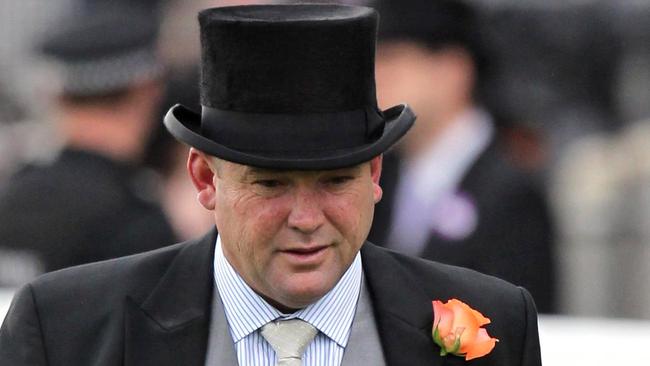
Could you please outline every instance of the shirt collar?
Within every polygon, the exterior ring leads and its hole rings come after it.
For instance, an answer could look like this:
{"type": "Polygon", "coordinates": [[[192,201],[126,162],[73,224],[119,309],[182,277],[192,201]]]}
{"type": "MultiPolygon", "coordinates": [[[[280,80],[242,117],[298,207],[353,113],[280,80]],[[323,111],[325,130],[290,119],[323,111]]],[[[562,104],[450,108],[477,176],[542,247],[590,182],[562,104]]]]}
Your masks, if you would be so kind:
{"type": "Polygon", "coordinates": [[[254,292],[229,263],[223,253],[220,236],[217,236],[214,264],[215,282],[221,298],[234,342],[236,343],[269,322],[278,319],[286,319],[299,318],[309,323],[342,347],[347,345],[360,291],[362,276],[362,268],[361,257],[358,252],[352,263],[332,290],[327,293],[316,302],[292,314],[283,314],[254,292]]]}

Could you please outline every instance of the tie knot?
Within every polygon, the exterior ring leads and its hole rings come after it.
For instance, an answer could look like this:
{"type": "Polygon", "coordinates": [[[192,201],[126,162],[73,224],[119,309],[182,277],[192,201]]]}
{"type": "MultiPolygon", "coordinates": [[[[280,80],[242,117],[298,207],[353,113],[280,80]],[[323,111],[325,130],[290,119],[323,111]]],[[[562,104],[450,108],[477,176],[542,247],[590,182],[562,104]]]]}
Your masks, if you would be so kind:
{"type": "Polygon", "coordinates": [[[278,361],[278,365],[288,365],[293,363],[285,363],[293,360],[297,361],[298,366],[300,364],[302,356],[307,346],[314,338],[319,331],[310,324],[300,319],[290,319],[290,320],[275,322],[269,322],[261,328],[261,334],[273,348],[277,355],[278,361]]]}

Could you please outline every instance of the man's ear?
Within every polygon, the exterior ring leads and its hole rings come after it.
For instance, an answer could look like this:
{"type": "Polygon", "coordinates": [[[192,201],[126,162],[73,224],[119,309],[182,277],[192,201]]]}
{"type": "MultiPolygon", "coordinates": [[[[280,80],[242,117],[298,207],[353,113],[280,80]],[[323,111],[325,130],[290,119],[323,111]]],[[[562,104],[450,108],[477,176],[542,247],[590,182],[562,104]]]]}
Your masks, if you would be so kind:
{"type": "Polygon", "coordinates": [[[383,191],[379,183],[381,175],[383,155],[379,155],[370,161],[371,173],[371,177],[373,185],[373,194],[374,202],[377,203],[382,199],[383,191]]]}
{"type": "Polygon", "coordinates": [[[215,207],[215,192],[214,173],[211,168],[208,159],[210,158],[203,153],[193,148],[190,148],[187,164],[187,168],[193,184],[198,192],[197,197],[198,202],[205,208],[212,211],[215,207]]]}

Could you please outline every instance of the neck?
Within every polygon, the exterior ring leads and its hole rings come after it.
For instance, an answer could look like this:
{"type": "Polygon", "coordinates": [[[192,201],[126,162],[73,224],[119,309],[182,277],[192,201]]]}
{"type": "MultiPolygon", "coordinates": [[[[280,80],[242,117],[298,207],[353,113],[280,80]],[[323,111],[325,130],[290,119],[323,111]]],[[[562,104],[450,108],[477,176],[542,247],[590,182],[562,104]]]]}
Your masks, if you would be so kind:
{"type": "Polygon", "coordinates": [[[283,305],[280,303],[260,293],[258,293],[262,298],[279,311],[283,313],[284,314],[292,314],[302,309],[299,308],[293,308],[283,305]]]}

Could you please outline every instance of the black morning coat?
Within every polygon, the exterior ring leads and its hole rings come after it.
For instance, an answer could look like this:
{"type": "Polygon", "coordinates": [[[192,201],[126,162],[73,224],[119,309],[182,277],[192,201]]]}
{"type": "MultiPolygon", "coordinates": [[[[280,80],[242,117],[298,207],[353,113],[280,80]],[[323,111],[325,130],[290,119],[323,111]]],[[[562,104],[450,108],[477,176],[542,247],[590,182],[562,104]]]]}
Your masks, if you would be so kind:
{"type": "MultiPolygon", "coordinates": [[[[213,288],[213,254],[217,233],[213,230],[203,238],[141,254],[67,269],[44,275],[18,291],[0,331],[0,366],[48,365],[55,366],[107,365],[204,366],[210,320],[210,307],[213,288]]],[[[469,270],[405,256],[365,243],[361,251],[364,270],[387,365],[417,365],[534,366],[541,365],[536,312],[531,296],[523,289],[498,279],[469,270]],[[492,323],[486,326],[488,333],[500,340],[489,355],[467,362],[456,356],[439,356],[440,348],[432,342],[432,300],[446,300],[456,297],[490,318],[492,323]]]]}

